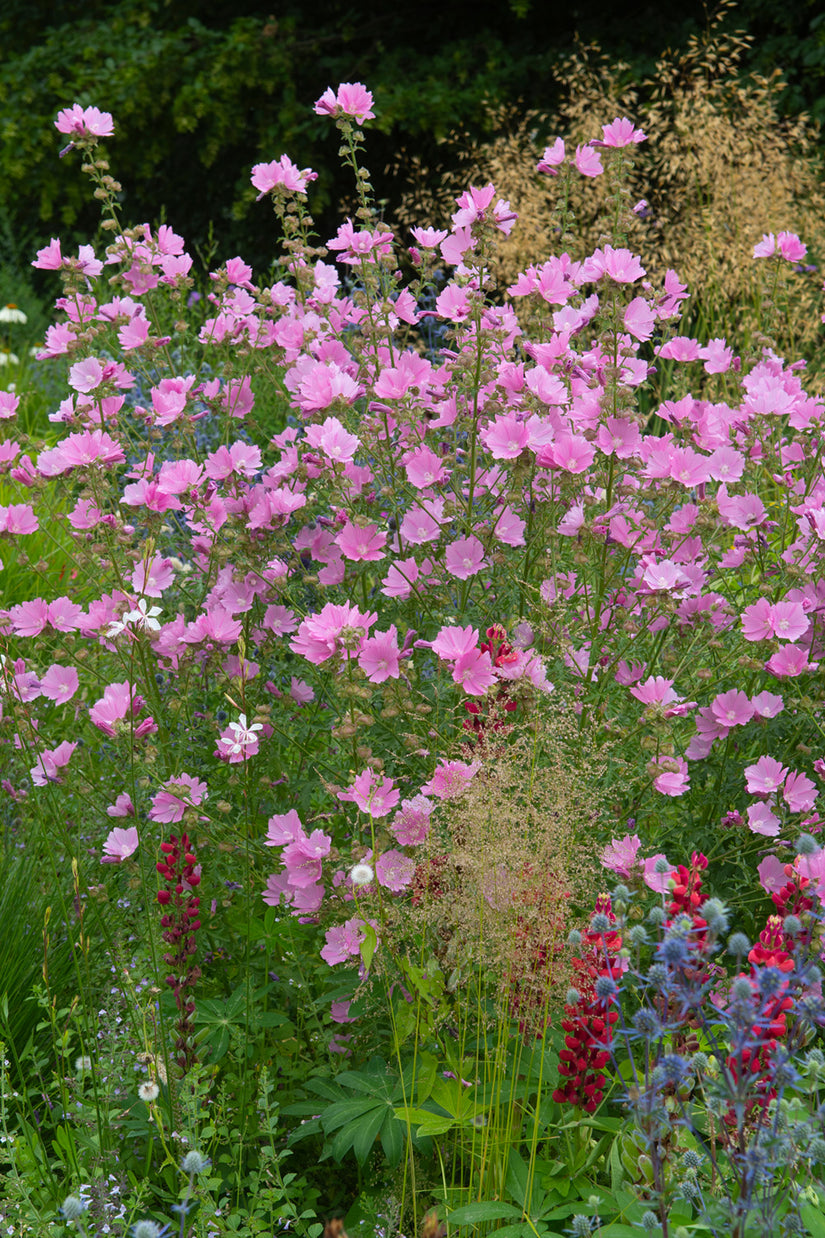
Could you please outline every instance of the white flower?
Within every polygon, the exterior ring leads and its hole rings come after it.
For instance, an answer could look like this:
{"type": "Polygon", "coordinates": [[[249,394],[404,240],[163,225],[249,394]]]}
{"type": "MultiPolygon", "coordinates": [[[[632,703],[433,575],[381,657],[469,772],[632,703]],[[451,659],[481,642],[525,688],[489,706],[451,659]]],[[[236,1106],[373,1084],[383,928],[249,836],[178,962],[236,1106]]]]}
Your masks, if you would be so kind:
{"type": "Polygon", "coordinates": [[[0,308],[0,322],[6,322],[27,323],[27,315],[22,311],[12,302],[0,308]]]}
{"type": "Polygon", "coordinates": [[[84,1055],[77,1058],[75,1062],[75,1068],[78,1073],[82,1073],[91,1070],[92,1064],[91,1057],[84,1055]]]}
{"type": "Polygon", "coordinates": [[[136,630],[143,630],[148,629],[154,631],[160,630],[160,624],[155,617],[162,613],[160,607],[155,606],[149,607],[145,598],[139,598],[134,609],[124,614],[120,621],[114,621],[109,625],[106,635],[110,637],[115,637],[131,626],[136,630]]]}
{"type": "Polygon", "coordinates": [[[153,1079],[149,1081],[145,1081],[139,1085],[138,1092],[139,1098],[148,1104],[154,1101],[159,1096],[159,1088],[157,1084],[153,1079]]]}
{"type": "Polygon", "coordinates": [[[0,350],[0,366],[11,365],[15,365],[19,364],[19,357],[13,353],[0,350]]]}
{"type": "Polygon", "coordinates": [[[240,753],[245,747],[255,743],[257,738],[254,733],[263,729],[262,724],[256,722],[248,726],[245,714],[240,714],[238,722],[229,722],[228,728],[233,734],[234,738],[231,742],[230,751],[235,754],[240,753]]]}
{"type": "Polygon", "coordinates": [[[368,863],[357,863],[350,872],[350,880],[354,886],[367,886],[374,880],[374,870],[368,863]]]}

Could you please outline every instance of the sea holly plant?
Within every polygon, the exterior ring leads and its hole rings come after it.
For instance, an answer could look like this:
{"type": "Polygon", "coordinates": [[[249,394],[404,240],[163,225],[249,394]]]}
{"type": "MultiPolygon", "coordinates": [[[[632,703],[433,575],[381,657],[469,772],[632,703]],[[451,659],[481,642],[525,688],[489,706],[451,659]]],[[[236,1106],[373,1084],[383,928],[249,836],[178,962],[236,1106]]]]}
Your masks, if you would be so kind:
{"type": "MultiPolygon", "coordinates": [[[[755,930],[765,889],[775,893],[799,831],[818,833],[822,703],[815,675],[821,659],[825,482],[818,462],[824,402],[804,387],[804,363],[772,353],[737,355],[735,338],[700,341],[679,333],[687,290],[674,270],[653,271],[627,245],[627,169],[645,134],[620,116],[570,159],[556,140],[536,174],[608,178],[610,211],[603,244],[581,260],[563,248],[504,288],[495,286],[490,259],[518,219],[492,185],[465,188],[449,221],[399,238],[378,218],[362,157],[375,101],[362,84],[344,83],[314,105],[338,129],[359,205],[324,246],[317,243],[307,202],[314,174],[282,156],[252,169],[251,184],[271,204],[284,241],[282,257],[258,279],[239,255],[213,270],[196,300],[192,259],[172,227],[121,224],[119,192],[101,145],[115,125],[109,114],[75,104],[56,120],[102,205],[104,244],[69,257],[56,237],[34,259],[63,285],[39,360],[66,369],[66,390],[40,440],[14,431],[23,395],[0,392],[3,557],[29,566],[39,588],[0,611],[4,825],[10,839],[42,846],[66,924],[79,924],[74,953],[87,1040],[96,1007],[88,924],[113,956],[132,938],[160,999],[142,1038],[165,1071],[169,1139],[187,1112],[198,1147],[206,1107],[193,1082],[207,1070],[216,1103],[231,1094],[241,1131],[226,1189],[255,1167],[262,1135],[252,1097],[273,1061],[321,1154],[366,1163],[380,1145],[397,1175],[402,1224],[433,1201],[466,1207],[504,1198],[527,1164],[516,1207],[529,1216],[536,1165],[557,1155],[557,1107],[580,1104],[592,1120],[607,1102],[614,990],[624,972],[624,936],[610,926],[585,930],[596,955],[573,967],[579,995],[563,1012],[565,932],[593,901],[593,856],[606,846],[614,872],[665,891],[656,865],[685,842],[713,862],[715,888],[755,930]],[[345,1116],[353,1099],[329,1078],[341,1058],[380,1077],[368,1129],[335,1131],[293,1094],[305,1078],[345,1116]],[[210,1066],[208,1028],[241,993],[244,1029],[210,1066]],[[652,401],[650,378],[668,366],[671,389],[652,401]]],[[[755,240],[754,259],[780,275],[805,249],[797,236],[755,240]]],[[[607,1151],[567,1147],[583,1191],[607,1151]]],[[[823,874],[817,869],[798,908],[784,916],[819,915],[823,874]]],[[[132,1166],[151,1166],[152,1147],[141,1148],[132,1166]]],[[[771,934],[763,949],[794,951],[771,934]]]]}

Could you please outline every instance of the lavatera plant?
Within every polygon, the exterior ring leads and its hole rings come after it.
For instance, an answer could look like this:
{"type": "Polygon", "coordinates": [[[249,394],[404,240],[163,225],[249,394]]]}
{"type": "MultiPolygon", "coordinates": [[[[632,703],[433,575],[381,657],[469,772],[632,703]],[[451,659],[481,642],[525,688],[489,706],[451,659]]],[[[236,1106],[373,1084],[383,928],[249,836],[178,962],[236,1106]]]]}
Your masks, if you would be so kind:
{"type": "MultiPolygon", "coordinates": [[[[252,169],[252,187],[271,203],[283,237],[282,257],[259,279],[239,256],[197,282],[184,240],[169,225],[125,227],[103,143],[115,130],[109,114],[75,103],[56,122],[102,205],[105,246],[68,255],[55,237],[34,260],[63,284],[39,360],[65,374],[66,387],[39,436],[14,433],[28,393],[0,392],[3,556],[37,591],[5,596],[0,614],[4,840],[12,863],[39,856],[39,902],[13,932],[44,923],[40,1026],[12,1046],[2,1109],[11,1223],[39,1233],[67,1193],[91,1182],[100,1226],[139,1221],[160,1228],[177,1200],[183,1233],[338,1232],[555,1234],[586,1226],[608,1236],[672,1226],[673,1154],[701,1159],[676,1212],[683,1229],[723,1215],[737,1233],[767,1177],[779,1179],[780,1122],[810,1123],[819,1103],[775,1073],[816,1069],[818,922],[825,878],[818,848],[825,483],[819,461],[824,402],[804,387],[804,362],[737,351],[736,336],[699,341],[678,332],[687,290],[672,269],[653,279],[627,242],[629,167],[646,134],[622,117],[573,152],[554,140],[536,171],[558,184],[561,238],[575,225],[564,205],[571,177],[608,184],[604,241],[582,261],[560,251],[500,288],[490,272],[497,243],[518,221],[491,184],[465,190],[444,228],[414,228],[405,247],[377,215],[362,147],[374,100],[357,82],[326,91],[314,107],[336,127],[359,205],[322,247],[307,209],[314,175],[283,156],[252,169]],[[647,882],[663,901],[653,964],[641,971],[642,925],[630,894],[647,882]],[[696,874],[666,856],[707,858],[709,892],[727,908],[697,927],[696,874]],[[632,962],[653,1012],[640,1021],[617,1003],[632,962]],[[712,960],[726,916],[761,946],[712,960]],[[53,992],[48,961],[56,939],[72,952],[75,980],[53,992]],[[599,856],[629,891],[587,918],[601,884],[599,856]],[[212,1164],[181,1192],[179,1166],[196,1150],[212,1164]],[[571,962],[564,941],[578,922],[594,957],[571,962]],[[781,923],[762,930],[767,891],[785,898],[781,923]],[[675,1068],[687,1034],[709,1066],[675,1068]],[[115,968],[118,1016],[97,1032],[115,968]],[[800,1032],[780,1045],[788,998],[800,1032]],[[683,1107],[704,1088],[701,1119],[683,1107]],[[296,1174],[282,1173],[289,1137],[296,1174]],[[91,1067],[70,1070],[75,1047],[91,1067]]],[[[786,231],[753,241],[775,305],[791,295],[804,243],[786,231]]],[[[791,1232],[814,1215],[791,1190],[762,1214],[791,1232]]],[[[821,1148],[812,1135],[797,1161],[818,1181],[821,1148]]]]}

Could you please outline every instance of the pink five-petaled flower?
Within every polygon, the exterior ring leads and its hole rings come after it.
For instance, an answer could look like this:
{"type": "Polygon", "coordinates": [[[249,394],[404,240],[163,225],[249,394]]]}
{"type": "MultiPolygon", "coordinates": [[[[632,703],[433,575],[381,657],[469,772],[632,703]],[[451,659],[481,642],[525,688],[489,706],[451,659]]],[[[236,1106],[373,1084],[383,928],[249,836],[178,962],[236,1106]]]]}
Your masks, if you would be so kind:
{"type": "Polygon", "coordinates": [[[343,654],[346,658],[360,651],[362,641],[377,618],[376,612],[362,613],[357,608],[346,603],[341,604],[327,603],[317,615],[312,615],[303,620],[295,637],[290,643],[291,650],[314,664],[319,665],[336,654],[343,654]]]}
{"type": "Polygon", "coordinates": [[[649,888],[660,893],[666,891],[670,873],[661,874],[656,872],[657,861],[667,859],[661,852],[646,859],[637,856],[642,843],[638,835],[626,835],[621,839],[613,839],[603,852],[601,858],[602,866],[628,880],[638,873],[649,888]]]}
{"type": "Polygon", "coordinates": [[[75,694],[79,685],[78,672],[74,667],[57,664],[52,664],[43,676],[40,682],[41,694],[57,704],[65,704],[75,694]]]}
{"type": "Polygon", "coordinates": [[[745,693],[739,690],[731,690],[716,696],[710,707],[713,718],[720,727],[727,728],[747,724],[753,716],[754,710],[752,703],[745,693]]]}
{"type": "Polygon", "coordinates": [[[402,801],[389,826],[390,831],[402,846],[420,846],[427,838],[430,828],[430,818],[433,808],[432,802],[423,795],[418,794],[411,799],[402,801]]]}
{"type": "Polygon", "coordinates": [[[673,681],[660,676],[648,677],[644,682],[630,688],[630,693],[639,701],[647,705],[657,703],[664,706],[680,699],[672,689],[673,681]]]}
{"type": "Polygon", "coordinates": [[[382,854],[375,863],[375,872],[378,884],[394,893],[399,893],[411,884],[415,871],[415,865],[414,861],[399,851],[393,849],[382,854]]]}
{"type": "Polygon", "coordinates": [[[557,175],[559,170],[565,159],[565,146],[564,141],[561,137],[557,137],[552,146],[545,148],[544,155],[535,168],[537,172],[553,175],[557,175]]]}
{"type": "Polygon", "coordinates": [[[282,858],[286,871],[289,886],[294,889],[305,889],[319,883],[322,876],[322,861],[329,854],[332,839],[320,829],[315,829],[308,837],[303,833],[285,846],[282,852],[282,858]]]}
{"type": "Polygon", "coordinates": [[[349,521],[335,539],[343,555],[348,559],[354,561],[376,561],[382,559],[385,555],[384,548],[387,538],[387,533],[379,530],[377,525],[361,526],[349,521]]]}
{"type": "Polygon", "coordinates": [[[258,201],[272,190],[279,188],[287,192],[305,195],[308,184],[318,178],[317,174],[309,168],[300,169],[284,154],[280,159],[265,163],[258,163],[253,167],[250,179],[253,186],[259,190],[258,201]]]}
{"type": "Polygon", "coordinates": [[[183,817],[184,811],[191,806],[199,806],[207,797],[207,784],[185,773],[181,773],[168,780],[154,796],[148,815],[150,820],[165,823],[178,823],[183,817]]]}
{"type": "Polygon", "coordinates": [[[616,118],[608,124],[602,126],[603,130],[603,139],[593,139],[590,144],[597,147],[611,147],[618,148],[640,143],[647,140],[645,135],[640,129],[636,129],[631,121],[627,117],[616,118]]]}
{"type": "Polygon", "coordinates": [[[76,103],[70,108],[61,109],[54,123],[59,132],[81,140],[90,138],[110,137],[114,131],[112,115],[101,111],[96,107],[82,108],[80,104],[76,103]]]}
{"type": "Polygon", "coordinates": [[[359,917],[353,917],[339,926],[334,926],[326,931],[326,943],[320,951],[321,958],[331,966],[344,962],[350,958],[359,955],[361,945],[364,939],[367,924],[359,917]]]}
{"type": "Polygon", "coordinates": [[[364,812],[374,818],[385,816],[399,803],[400,795],[391,778],[381,778],[373,769],[368,768],[357,775],[350,787],[337,795],[338,800],[354,802],[364,812]]]}
{"type": "Polygon", "coordinates": [[[360,83],[341,83],[335,93],[330,86],[316,102],[313,111],[319,115],[329,115],[335,118],[343,116],[356,120],[359,125],[370,119],[374,119],[372,94],[360,83]]]}
{"type": "Polygon", "coordinates": [[[645,271],[636,255],[626,248],[615,248],[610,245],[605,245],[603,252],[603,270],[617,283],[632,283],[644,275],[645,271]]]}
{"type": "Polygon", "coordinates": [[[139,841],[137,827],[129,827],[125,828],[115,827],[108,835],[103,845],[103,854],[101,858],[101,863],[121,863],[129,857],[136,851],[139,841]]]}
{"type": "Polygon", "coordinates": [[[444,560],[446,570],[453,576],[461,580],[465,580],[481,571],[486,565],[484,549],[479,539],[472,535],[457,540],[449,545],[445,551],[444,560]]]}
{"type": "Polygon", "coordinates": [[[745,768],[747,790],[750,794],[771,795],[778,791],[782,785],[788,772],[787,768],[774,758],[764,755],[758,759],[756,763],[745,768]]]}
{"type": "Polygon", "coordinates": [[[809,812],[813,807],[818,795],[814,782],[801,772],[793,771],[788,774],[783,789],[783,796],[791,812],[809,812]]]}
{"type": "Polygon", "coordinates": [[[388,678],[399,678],[399,651],[396,625],[392,625],[387,631],[376,633],[363,641],[358,657],[359,666],[371,683],[384,683],[388,678]]]}
{"type": "Polygon", "coordinates": [[[439,799],[455,799],[463,793],[471,780],[480,768],[480,762],[475,761],[470,764],[454,760],[440,763],[427,783],[422,784],[421,792],[426,795],[431,795],[439,799]]]}
{"type": "Polygon", "coordinates": [[[638,835],[626,835],[621,839],[613,839],[604,850],[601,857],[602,866],[626,879],[631,877],[637,867],[637,854],[641,846],[641,840],[638,835]]]}
{"type": "Polygon", "coordinates": [[[820,663],[808,661],[808,650],[801,646],[794,644],[789,644],[780,648],[765,664],[765,669],[778,678],[793,677],[816,670],[820,663]]]}
{"type": "Polygon", "coordinates": [[[748,828],[754,833],[766,836],[777,836],[780,831],[780,818],[773,812],[768,803],[762,802],[749,806],[747,811],[748,821],[748,828]]]}

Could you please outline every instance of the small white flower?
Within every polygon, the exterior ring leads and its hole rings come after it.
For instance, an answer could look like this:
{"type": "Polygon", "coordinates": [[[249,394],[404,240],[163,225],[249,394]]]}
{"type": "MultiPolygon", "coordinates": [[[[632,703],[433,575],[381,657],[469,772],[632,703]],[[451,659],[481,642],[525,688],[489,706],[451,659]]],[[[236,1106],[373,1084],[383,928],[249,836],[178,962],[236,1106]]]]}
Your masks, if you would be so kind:
{"type": "Polygon", "coordinates": [[[350,872],[350,880],[354,886],[367,886],[374,880],[374,870],[368,863],[357,863],[350,872]]]}
{"type": "Polygon", "coordinates": [[[140,598],[137,602],[135,608],[125,613],[119,621],[114,621],[109,625],[106,635],[113,638],[129,628],[133,628],[138,631],[148,629],[154,631],[160,630],[160,624],[155,617],[162,613],[161,608],[156,606],[149,607],[145,598],[140,598]]]}
{"type": "Polygon", "coordinates": [[[77,1058],[75,1062],[75,1068],[78,1073],[82,1073],[91,1070],[92,1066],[92,1062],[90,1056],[84,1055],[77,1058]]]}
{"type": "Polygon", "coordinates": [[[257,737],[254,733],[263,729],[262,723],[254,723],[248,726],[245,714],[240,714],[238,722],[229,722],[228,728],[233,734],[234,738],[231,742],[229,751],[234,754],[240,754],[244,748],[256,742],[257,737]]]}
{"type": "Polygon", "coordinates": [[[156,1082],[152,1080],[141,1083],[138,1088],[138,1094],[141,1100],[148,1104],[154,1101],[159,1096],[159,1088],[156,1082]]]}

